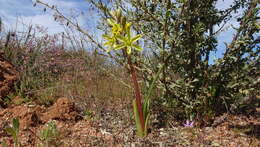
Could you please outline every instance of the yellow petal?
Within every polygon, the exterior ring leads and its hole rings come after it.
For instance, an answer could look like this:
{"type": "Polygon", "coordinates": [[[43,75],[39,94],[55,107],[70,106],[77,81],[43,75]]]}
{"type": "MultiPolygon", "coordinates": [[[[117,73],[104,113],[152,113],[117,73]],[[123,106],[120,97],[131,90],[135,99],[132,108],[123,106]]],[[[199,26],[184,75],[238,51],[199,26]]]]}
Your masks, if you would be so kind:
{"type": "Polygon", "coordinates": [[[140,39],[142,37],[139,33],[138,35],[132,38],[131,39],[131,43],[133,43],[140,39]]]}
{"type": "Polygon", "coordinates": [[[114,50],[119,50],[126,47],[124,44],[121,44],[116,46],[115,45],[114,50]]]}
{"type": "Polygon", "coordinates": [[[138,51],[142,51],[144,49],[139,46],[137,45],[132,45],[132,47],[136,49],[138,51]]]}

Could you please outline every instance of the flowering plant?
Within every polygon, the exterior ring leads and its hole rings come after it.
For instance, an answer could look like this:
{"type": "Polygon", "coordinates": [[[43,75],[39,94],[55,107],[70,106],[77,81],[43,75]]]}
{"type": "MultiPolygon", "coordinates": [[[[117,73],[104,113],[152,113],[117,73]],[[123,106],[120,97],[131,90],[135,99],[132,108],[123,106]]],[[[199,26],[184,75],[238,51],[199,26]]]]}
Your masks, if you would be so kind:
{"type": "Polygon", "coordinates": [[[186,127],[193,127],[194,125],[194,121],[186,120],[186,123],[183,124],[185,128],[186,127]]]}
{"type": "Polygon", "coordinates": [[[142,104],[142,98],[138,82],[137,80],[136,69],[133,64],[131,60],[132,52],[133,49],[140,51],[143,49],[135,43],[141,38],[141,35],[139,34],[135,36],[132,35],[131,28],[132,23],[131,22],[127,22],[125,17],[123,17],[120,10],[116,11],[111,13],[112,14],[112,18],[107,20],[107,22],[110,27],[111,28],[109,33],[108,34],[104,34],[103,37],[106,41],[107,42],[103,45],[108,47],[108,52],[112,50],[122,50],[124,54],[124,57],[127,58],[128,64],[130,69],[129,70],[131,75],[134,88],[135,92],[135,98],[133,101],[133,106],[136,124],[137,130],[137,134],[142,137],[147,135],[147,131],[149,122],[149,99],[145,98],[144,102],[142,104]]]}
{"type": "MultiPolygon", "coordinates": [[[[133,48],[139,51],[140,51],[143,49],[134,42],[138,41],[141,37],[141,35],[139,34],[133,37],[132,36],[131,27],[132,23],[128,22],[124,22],[124,24],[120,24],[116,22],[116,21],[112,19],[108,19],[107,21],[110,26],[112,27],[111,30],[111,34],[107,34],[103,35],[103,38],[108,41],[103,45],[105,46],[109,46],[108,52],[112,50],[115,50],[126,49],[128,55],[130,55],[133,48]]],[[[118,12],[114,12],[114,14],[120,13],[118,12]]]]}

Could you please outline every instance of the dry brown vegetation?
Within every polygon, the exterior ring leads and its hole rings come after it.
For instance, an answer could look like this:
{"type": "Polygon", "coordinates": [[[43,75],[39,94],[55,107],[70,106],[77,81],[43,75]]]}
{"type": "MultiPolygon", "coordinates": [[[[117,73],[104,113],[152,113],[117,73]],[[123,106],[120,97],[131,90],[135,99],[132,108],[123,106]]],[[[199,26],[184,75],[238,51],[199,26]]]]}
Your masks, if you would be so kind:
{"type": "MultiPolygon", "coordinates": [[[[260,142],[259,139],[259,111],[252,111],[239,115],[226,114],[215,118],[213,125],[205,127],[184,127],[182,123],[165,110],[157,107],[155,103],[152,112],[151,131],[147,137],[142,139],[137,137],[135,133],[134,123],[131,105],[132,94],[131,89],[123,84],[130,83],[126,77],[127,73],[123,70],[111,65],[104,65],[104,62],[97,55],[95,59],[88,52],[78,51],[74,51],[58,50],[58,54],[46,64],[34,65],[42,60],[42,56],[37,56],[32,65],[36,66],[38,71],[42,69],[44,75],[39,75],[32,70],[30,66],[20,65],[14,62],[15,68],[10,69],[11,65],[7,60],[8,56],[1,55],[1,72],[14,73],[17,75],[14,69],[17,69],[20,74],[17,83],[4,82],[10,77],[5,75],[0,84],[13,87],[8,89],[9,93],[6,92],[1,96],[6,108],[0,108],[0,142],[6,141],[8,146],[14,143],[12,138],[4,129],[11,124],[12,118],[19,118],[20,124],[19,140],[22,146],[33,146],[46,145],[46,141],[42,137],[41,132],[48,127],[49,122],[54,122],[56,126],[56,135],[49,137],[48,145],[58,146],[129,146],[134,143],[145,146],[157,146],[161,143],[166,146],[258,146],[260,142]],[[23,91],[15,84],[23,85],[23,82],[30,81],[30,78],[38,78],[40,86],[36,88],[28,87],[23,91]],[[118,80],[112,75],[118,76],[123,82],[118,80]],[[47,83],[41,83],[45,81],[51,81],[50,85],[47,83]],[[108,74],[111,70],[114,75],[108,74]],[[44,76],[40,78],[37,76],[44,76]]],[[[9,46],[12,54],[27,50],[26,46],[15,49],[9,46]]],[[[29,61],[36,52],[32,51],[22,55],[29,61]]],[[[50,50],[44,53],[44,58],[52,58],[53,52],[54,51],[50,50]]],[[[9,80],[13,81],[14,77],[9,80]]]]}
{"type": "MultiPolygon", "coordinates": [[[[90,43],[88,41],[81,38],[76,42],[72,39],[74,34],[66,33],[51,35],[45,32],[43,28],[31,26],[23,33],[5,31],[1,32],[0,45],[0,146],[14,146],[14,137],[5,129],[12,127],[12,120],[17,117],[20,123],[18,135],[19,145],[25,147],[46,146],[69,146],[73,147],[112,146],[186,146],[219,146],[242,147],[247,146],[258,147],[260,144],[260,113],[259,104],[260,98],[257,92],[249,94],[248,98],[241,102],[241,107],[233,108],[234,112],[222,110],[218,113],[211,113],[213,109],[200,108],[194,110],[198,111],[198,115],[194,117],[194,124],[185,123],[184,114],[187,111],[179,107],[181,102],[175,99],[168,106],[162,97],[163,89],[161,85],[154,89],[151,99],[151,119],[148,136],[143,138],[137,137],[136,132],[132,104],[134,96],[128,71],[118,63],[104,55],[96,51],[96,46],[91,44],[87,51],[83,46],[90,43]],[[42,34],[39,36],[32,33],[36,31],[42,34]],[[75,42],[74,46],[68,42],[75,42]]],[[[175,81],[181,78],[181,74],[169,73],[167,78],[171,81],[175,81]]],[[[137,75],[139,79],[154,74],[151,70],[151,73],[137,75]]],[[[144,95],[145,87],[145,82],[140,80],[141,89],[144,95]]],[[[210,93],[207,95],[204,93],[201,95],[207,97],[210,93]]],[[[182,86],[179,90],[186,90],[182,86]]],[[[202,101],[200,98],[198,95],[198,101],[202,101]]]]}

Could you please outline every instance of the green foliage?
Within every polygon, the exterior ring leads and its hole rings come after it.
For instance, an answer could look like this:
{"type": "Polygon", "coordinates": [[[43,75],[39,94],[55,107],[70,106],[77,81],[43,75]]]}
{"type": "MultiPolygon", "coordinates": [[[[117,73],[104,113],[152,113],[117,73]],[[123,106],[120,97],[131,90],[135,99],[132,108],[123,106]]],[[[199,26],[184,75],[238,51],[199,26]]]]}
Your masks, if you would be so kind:
{"type": "Polygon", "coordinates": [[[83,113],[84,119],[92,119],[94,116],[94,112],[90,110],[85,110],[83,113]]]}
{"type": "Polygon", "coordinates": [[[52,121],[48,123],[46,127],[46,129],[45,127],[42,131],[41,129],[40,136],[41,140],[44,144],[42,145],[45,147],[54,146],[58,146],[62,143],[59,142],[59,132],[57,128],[56,123],[53,121],[52,121]]]}
{"type": "Polygon", "coordinates": [[[5,139],[2,143],[2,147],[8,147],[7,142],[6,144],[5,139]]]}
{"type": "Polygon", "coordinates": [[[10,127],[5,128],[5,130],[8,134],[12,136],[14,142],[14,146],[16,147],[20,147],[19,136],[19,125],[20,127],[19,119],[15,118],[13,118],[12,122],[12,126],[10,127]]]}
{"type": "Polygon", "coordinates": [[[140,116],[138,112],[137,103],[136,104],[136,99],[134,99],[133,102],[133,108],[135,121],[136,123],[137,135],[141,137],[146,136],[147,132],[145,131],[143,131],[143,129],[141,125],[140,116]]]}
{"type": "MultiPolygon", "coordinates": [[[[259,82],[257,82],[259,73],[259,44],[257,44],[257,33],[259,33],[259,24],[257,20],[259,15],[259,8],[257,8],[257,0],[240,0],[236,1],[227,9],[221,10],[216,7],[216,0],[212,0],[174,1],[170,0],[158,1],[150,0],[142,1],[134,0],[126,1],[116,0],[107,7],[103,4],[98,4],[90,0],[100,11],[105,21],[110,17],[109,9],[116,7],[124,8],[122,13],[130,20],[135,31],[140,32],[145,40],[143,46],[147,49],[148,53],[144,56],[135,56],[134,60],[139,64],[142,72],[144,85],[149,89],[158,90],[162,92],[160,97],[166,104],[164,107],[172,108],[172,110],[182,110],[180,111],[175,111],[174,115],[187,119],[195,118],[193,119],[200,121],[207,117],[212,117],[219,113],[230,111],[232,105],[236,105],[238,101],[247,97],[256,97],[259,93],[259,82]],[[210,64],[211,53],[217,50],[219,32],[223,31],[222,26],[218,31],[217,26],[224,24],[230,21],[238,10],[243,13],[238,20],[240,26],[235,28],[236,32],[231,43],[220,49],[225,51],[223,57],[210,64]],[[159,74],[155,84],[153,82],[157,74],[159,74]],[[156,88],[151,88],[153,84],[156,88]]],[[[120,59],[121,54],[115,54],[115,58],[120,59]]]]}

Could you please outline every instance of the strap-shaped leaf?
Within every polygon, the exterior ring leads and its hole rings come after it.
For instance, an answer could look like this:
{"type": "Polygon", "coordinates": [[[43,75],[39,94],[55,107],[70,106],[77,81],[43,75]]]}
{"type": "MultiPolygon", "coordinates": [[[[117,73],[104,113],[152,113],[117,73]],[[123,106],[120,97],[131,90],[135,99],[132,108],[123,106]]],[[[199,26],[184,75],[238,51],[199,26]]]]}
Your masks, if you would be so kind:
{"type": "Polygon", "coordinates": [[[13,137],[16,137],[16,133],[14,129],[10,127],[6,128],[5,127],[5,131],[13,137]]]}
{"type": "Polygon", "coordinates": [[[137,131],[137,135],[142,137],[144,135],[143,132],[141,125],[140,119],[137,106],[136,100],[133,100],[133,106],[135,119],[137,131]]]}
{"type": "Polygon", "coordinates": [[[13,126],[13,127],[15,130],[17,134],[19,131],[19,125],[20,127],[19,119],[15,118],[12,120],[13,126]]]}
{"type": "Polygon", "coordinates": [[[147,136],[147,131],[149,127],[150,119],[150,114],[148,114],[145,119],[145,129],[143,133],[144,133],[144,136],[147,136]]]}
{"type": "Polygon", "coordinates": [[[145,119],[149,114],[150,102],[151,101],[147,98],[145,98],[143,105],[143,111],[145,119]]]}

